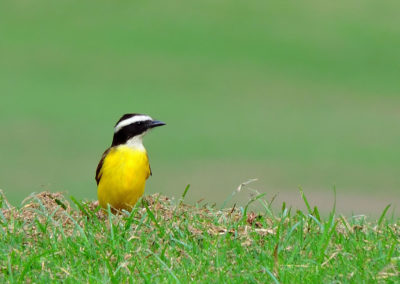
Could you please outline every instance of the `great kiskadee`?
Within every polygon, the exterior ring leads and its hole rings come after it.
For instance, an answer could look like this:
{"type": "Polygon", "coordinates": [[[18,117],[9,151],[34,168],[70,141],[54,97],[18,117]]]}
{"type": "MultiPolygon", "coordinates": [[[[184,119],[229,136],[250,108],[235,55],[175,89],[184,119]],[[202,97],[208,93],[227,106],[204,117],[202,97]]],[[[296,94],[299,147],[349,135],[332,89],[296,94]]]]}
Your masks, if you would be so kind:
{"type": "Polygon", "coordinates": [[[107,208],[108,203],[113,210],[125,210],[130,211],[144,192],[145,184],[148,177],[152,174],[147,153],[142,141],[144,135],[152,128],[164,125],[166,124],[157,120],[153,120],[150,116],[141,114],[124,114],[115,125],[112,146],[105,151],[97,167],[95,178],[98,186],[97,190],[99,203],[103,208],[107,208]]]}

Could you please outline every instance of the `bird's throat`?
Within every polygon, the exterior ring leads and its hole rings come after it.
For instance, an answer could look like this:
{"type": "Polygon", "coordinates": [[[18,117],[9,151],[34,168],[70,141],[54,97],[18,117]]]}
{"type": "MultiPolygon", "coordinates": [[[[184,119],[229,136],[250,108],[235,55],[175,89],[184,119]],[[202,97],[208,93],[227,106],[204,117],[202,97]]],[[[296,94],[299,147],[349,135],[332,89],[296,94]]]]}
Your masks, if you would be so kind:
{"type": "Polygon", "coordinates": [[[134,150],[145,151],[146,151],[143,144],[143,136],[145,135],[141,134],[143,135],[138,135],[129,139],[126,143],[125,145],[130,148],[134,150]]]}

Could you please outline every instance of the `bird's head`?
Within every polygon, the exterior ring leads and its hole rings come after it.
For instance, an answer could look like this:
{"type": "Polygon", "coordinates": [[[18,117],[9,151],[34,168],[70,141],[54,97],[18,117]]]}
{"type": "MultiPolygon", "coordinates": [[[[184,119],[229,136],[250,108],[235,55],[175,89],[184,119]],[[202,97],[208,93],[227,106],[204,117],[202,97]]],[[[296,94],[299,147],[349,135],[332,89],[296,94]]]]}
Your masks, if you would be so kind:
{"type": "Polygon", "coordinates": [[[116,146],[124,144],[135,147],[135,146],[142,147],[142,139],[145,134],[151,129],[159,126],[166,125],[162,122],[157,120],[152,119],[150,116],[142,114],[133,113],[131,114],[125,114],[119,119],[114,128],[114,135],[113,139],[112,146],[116,146]]]}

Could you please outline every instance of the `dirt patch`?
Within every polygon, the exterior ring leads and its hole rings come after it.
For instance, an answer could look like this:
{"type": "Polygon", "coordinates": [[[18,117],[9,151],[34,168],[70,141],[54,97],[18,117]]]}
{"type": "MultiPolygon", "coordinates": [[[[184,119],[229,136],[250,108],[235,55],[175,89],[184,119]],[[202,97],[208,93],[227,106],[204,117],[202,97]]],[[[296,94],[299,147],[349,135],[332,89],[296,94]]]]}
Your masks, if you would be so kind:
{"type": "Polygon", "coordinates": [[[201,206],[191,206],[158,194],[145,196],[134,210],[133,220],[128,212],[117,212],[110,218],[105,210],[100,209],[97,201],[72,204],[60,193],[44,192],[30,196],[23,201],[23,205],[19,208],[14,207],[8,203],[1,191],[0,193],[3,203],[1,212],[7,222],[1,222],[12,232],[17,229],[22,230],[31,243],[46,234],[56,238],[61,238],[60,231],[67,236],[71,236],[75,233],[86,232],[86,227],[91,220],[100,220],[103,228],[97,232],[99,238],[104,237],[109,229],[111,220],[114,226],[124,226],[129,222],[131,237],[136,238],[142,234],[155,230],[163,231],[163,234],[168,234],[174,226],[184,229],[186,225],[188,230],[194,237],[199,237],[203,234],[214,236],[226,234],[231,234],[242,238],[245,245],[249,238],[249,233],[254,232],[262,235],[275,234],[275,229],[270,227],[271,222],[265,222],[269,217],[263,216],[264,220],[263,225],[259,222],[260,215],[250,212],[243,218],[240,210],[235,208],[220,210],[211,207],[201,206]],[[237,230],[229,229],[232,223],[238,223],[237,230]],[[150,222],[152,226],[140,226],[144,222],[150,222]],[[23,226],[14,226],[18,222],[23,226]]]}
{"type": "MultiPolygon", "coordinates": [[[[49,231],[55,227],[62,227],[65,234],[71,235],[74,227],[78,222],[82,224],[81,220],[84,216],[86,212],[74,208],[62,193],[42,192],[38,194],[32,195],[23,200],[21,208],[16,208],[9,203],[5,197],[2,191],[0,191],[0,195],[3,202],[1,212],[7,221],[13,220],[13,222],[8,222],[8,230],[14,230],[15,222],[20,222],[24,225],[18,228],[21,228],[26,232],[27,236],[35,238],[41,235],[45,231],[49,231]]],[[[96,207],[96,202],[88,202],[82,204],[84,207],[94,211],[96,207]]],[[[106,216],[102,211],[98,211],[97,216],[100,218],[106,216]]]]}

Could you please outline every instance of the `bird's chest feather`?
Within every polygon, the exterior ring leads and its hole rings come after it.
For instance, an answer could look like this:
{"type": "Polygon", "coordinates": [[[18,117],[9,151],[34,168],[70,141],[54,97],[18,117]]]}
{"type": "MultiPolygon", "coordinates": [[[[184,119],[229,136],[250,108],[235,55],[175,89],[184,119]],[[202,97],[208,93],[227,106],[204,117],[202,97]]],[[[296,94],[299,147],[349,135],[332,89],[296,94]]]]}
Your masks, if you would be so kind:
{"type": "Polygon", "coordinates": [[[114,191],[129,191],[136,190],[143,191],[145,182],[150,174],[150,170],[148,158],[146,151],[141,149],[135,149],[125,146],[120,146],[115,149],[112,149],[105,159],[101,171],[101,178],[100,183],[109,190],[114,191]]]}

